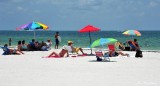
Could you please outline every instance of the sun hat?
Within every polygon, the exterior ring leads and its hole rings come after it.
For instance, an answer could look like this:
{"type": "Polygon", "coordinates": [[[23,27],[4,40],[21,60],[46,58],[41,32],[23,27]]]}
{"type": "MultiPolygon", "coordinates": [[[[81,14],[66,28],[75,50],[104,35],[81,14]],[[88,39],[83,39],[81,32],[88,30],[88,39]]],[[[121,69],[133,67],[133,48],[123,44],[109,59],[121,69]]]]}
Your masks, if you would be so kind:
{"type": "Polygon", "coordinates": [[[72,41],[68,41],[68,44],[73,44],[73,42],[72,41]]]}

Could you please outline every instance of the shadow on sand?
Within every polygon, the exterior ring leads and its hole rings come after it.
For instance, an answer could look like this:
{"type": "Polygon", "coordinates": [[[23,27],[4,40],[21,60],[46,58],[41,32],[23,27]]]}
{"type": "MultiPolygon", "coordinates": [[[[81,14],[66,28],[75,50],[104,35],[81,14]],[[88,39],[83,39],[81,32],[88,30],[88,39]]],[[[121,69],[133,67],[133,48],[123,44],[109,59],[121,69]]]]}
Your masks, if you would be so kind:
{"type": "Polygon", "coordinates": [[[118,62],[116,61],[110,61],[104,60],[100,61],[94,60],[90,60],[87,62],[118,62]]]}

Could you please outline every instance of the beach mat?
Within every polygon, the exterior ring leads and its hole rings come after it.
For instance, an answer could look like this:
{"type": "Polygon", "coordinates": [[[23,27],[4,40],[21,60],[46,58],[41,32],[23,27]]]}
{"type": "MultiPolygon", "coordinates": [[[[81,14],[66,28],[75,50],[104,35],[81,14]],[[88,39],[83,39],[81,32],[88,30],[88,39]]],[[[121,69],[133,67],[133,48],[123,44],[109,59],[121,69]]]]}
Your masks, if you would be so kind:
{"type": "MultiPolygon", "coordinates": [[[[84,54],[86,55],[80,54],[78,55],[71,55],[68,57],[73,57],[74,58],[79,57],[83,57],[88,55],[84,54]]],[[[44,57],[41,58],[63,58],[65,57],[55,56],[48,56],[44,57]]]]}

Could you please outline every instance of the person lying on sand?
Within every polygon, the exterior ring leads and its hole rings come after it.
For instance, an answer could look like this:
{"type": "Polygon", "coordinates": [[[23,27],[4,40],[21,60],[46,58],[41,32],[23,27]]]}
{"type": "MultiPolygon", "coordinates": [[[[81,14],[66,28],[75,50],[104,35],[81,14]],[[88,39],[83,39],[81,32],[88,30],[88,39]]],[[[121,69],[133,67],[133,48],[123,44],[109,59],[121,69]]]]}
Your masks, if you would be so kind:
{"type": "Polygon", "coordinates": [[[58,53],[54,52],[54,51],[49,55],[46,57],[42,57],[45,58],[53,58],[64,57],[66,53],[68,58],[69,56],[68,51],[64,49],[63,49],[58,53]]]}
{"type": "Polygon", "coordinates": [[[123,52],[119,51],[109,51],[109,56],[112,57],[119,56],[120,55],[129,57],[129,54],[125,53],[125,55],[123,52]]]}
{"type": "Polygon", "coordinates": [[[110,52],[105,52],[104,54],[101,52],[95,52],[96,54],[97,61],[107,60],[110,61],[109,57],[115,57],[120,55],[129,57],[129,54],[125,54],[119,51],[108,51],[110,52]],[[104,59],[103,60],[103,58],[104,58],[104,59]]]}
{"type": "Polygon", "coordinates": [[[2,46],[3,52],[4,50],[3,55],[6,55],[17,54],[17,55],[24,54],[24,53],[16,49],[9,49],[7,44],[5,44],[3,48],[2,46]]]}

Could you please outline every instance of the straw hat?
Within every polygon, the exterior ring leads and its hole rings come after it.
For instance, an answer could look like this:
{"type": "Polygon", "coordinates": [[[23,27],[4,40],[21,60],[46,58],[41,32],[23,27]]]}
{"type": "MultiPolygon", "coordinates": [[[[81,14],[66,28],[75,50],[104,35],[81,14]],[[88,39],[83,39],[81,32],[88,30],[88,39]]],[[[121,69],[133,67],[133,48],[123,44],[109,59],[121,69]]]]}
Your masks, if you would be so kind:
{"type": "Polygon", "coordinates": [[[73,44],[73,42],[72,41],[68,41],[68,44],[73,44]]]}

